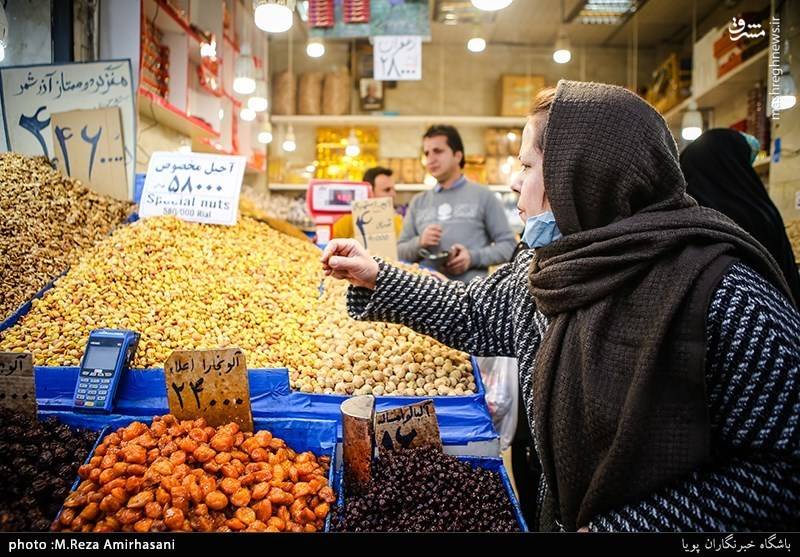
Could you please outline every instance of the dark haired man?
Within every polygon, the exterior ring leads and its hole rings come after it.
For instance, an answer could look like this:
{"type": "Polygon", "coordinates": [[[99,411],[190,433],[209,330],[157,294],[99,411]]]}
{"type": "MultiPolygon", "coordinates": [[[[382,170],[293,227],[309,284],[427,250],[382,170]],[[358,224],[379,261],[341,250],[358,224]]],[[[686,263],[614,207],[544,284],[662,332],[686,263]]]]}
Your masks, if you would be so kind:
{"type": "Polygon", "coordinates": [[[456,128],[446,125],[437,125],[429,128],[423,137],[423,148],[428,172],[438,181],[435,187],[412,198],[398,244],[398,255],[402,261],[421,262],[420,249],[424,248],[433,254],[448,250],[450,254],[442,271],[450,278],[466,282],[477,276],[486,276],[489,266],[507,262],[514,251],[515,240],[503,208],[496,196],[486,187],[469,182],[462,174],[465,158],[463,142],[456,128]]]}

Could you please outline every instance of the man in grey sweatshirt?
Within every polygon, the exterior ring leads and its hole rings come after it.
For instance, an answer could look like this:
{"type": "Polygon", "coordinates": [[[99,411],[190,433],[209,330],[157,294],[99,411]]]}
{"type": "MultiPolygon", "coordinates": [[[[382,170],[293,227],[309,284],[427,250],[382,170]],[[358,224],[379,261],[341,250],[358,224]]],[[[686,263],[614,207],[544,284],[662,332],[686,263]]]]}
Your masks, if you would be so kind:
{"type": "Polygon", "coordinates": [[[442,125],[430,127],[422,138],[427,170],[439,181],[435,187],[414,197],[409,206],[398,243],[398,255],[401,260],[431,266],[418,254],[422,247],[433,253],[449,251],[450,255],[443,267],[436,267],[450,278],[466,282],[477,276],[486,276],[489,266],[509,261],[516,243],[505,213],[498,198],[486,187],[469,182],[461,173],[465,163],[463,142],[457,130],[451,126],[442,125]]]}

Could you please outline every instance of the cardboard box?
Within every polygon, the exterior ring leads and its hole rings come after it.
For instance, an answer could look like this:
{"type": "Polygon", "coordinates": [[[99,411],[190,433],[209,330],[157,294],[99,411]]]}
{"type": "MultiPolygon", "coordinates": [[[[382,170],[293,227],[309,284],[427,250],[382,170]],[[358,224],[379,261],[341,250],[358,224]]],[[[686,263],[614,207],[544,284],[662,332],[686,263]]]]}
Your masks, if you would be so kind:
{"type": "Polygon", "coordinates": [[[500,97],[501,101],[500,110],[500,116],[526,116],[529,112],[534,98],[539,91],[545,87],[545,81],[543,76],[509,75],[503,75],[500,79],[500,97]]]}

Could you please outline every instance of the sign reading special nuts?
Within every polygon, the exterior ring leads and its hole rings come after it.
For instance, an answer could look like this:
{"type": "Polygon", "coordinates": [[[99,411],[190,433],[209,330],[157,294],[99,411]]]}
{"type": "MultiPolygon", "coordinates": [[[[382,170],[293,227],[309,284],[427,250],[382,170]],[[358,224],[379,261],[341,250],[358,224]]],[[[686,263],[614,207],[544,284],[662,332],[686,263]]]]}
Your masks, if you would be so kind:
{"type": "Polygon", "coordinates": [[[391,450],[424,447],[433,447],[442,450],[442,443],[433,400],[428,399],[418,403],[375,413],[375,441],[380,454],[391,450]]]}
{"type": "Polygon", "coordinates": [[[173,215],[183,220],[208,224],[235,225],[238,217],[239,196],[246,163],[245,157],[191,153],[155,152],[150,159],[140,202],[139,214],[142,218],[173,215]]]}
{"type": "Polygon", "coordinates": [[[35,415],[37,410],[34,377],[31,353],[18,353],[0,352],[0,407],[8,408],[16,412],[35,415]]]}
{"type": "Polygon", "coordinates": [[[220,350],[174,351],[165,363],[164,369],[170,412],[181,420],[203,418],[212,426],[218,426],[231,422],[237,423],[243,431],[253,432],[253,428],[248,377],[244,353],[238,347],[220,350]]]}

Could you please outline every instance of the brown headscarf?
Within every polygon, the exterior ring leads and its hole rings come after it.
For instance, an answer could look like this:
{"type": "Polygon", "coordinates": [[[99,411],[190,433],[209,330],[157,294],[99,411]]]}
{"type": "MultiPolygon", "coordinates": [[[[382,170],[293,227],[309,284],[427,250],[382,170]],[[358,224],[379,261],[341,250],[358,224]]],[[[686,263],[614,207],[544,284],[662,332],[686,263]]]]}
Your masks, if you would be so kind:
{"type": "Polygon", "coordinates": [[[562,238],[538,250],[530,271],[530,289],[539,309],[552,320],[536,357],[533,400],[536,436],[551,495],[540,525],[547,529],[558,519],[568,531],[586,525],[594,516],[640,499],[703,465],[710,458],[710,427],[705,394],[705,318],[710,298],[721,276],[735,259],[741,259],[789,295],[781,272],[764,248],[726,217],[710,209],[701,208],[686,194],[675,142],[662,117],[646,102],[623,88],[601,84],[560,81],[544,133],[544,183],[562,238]]]}

